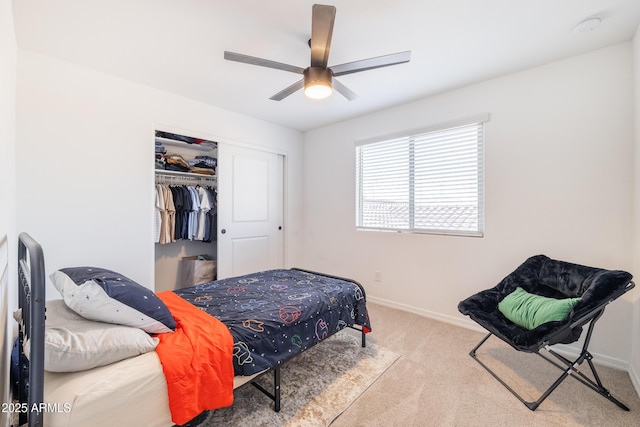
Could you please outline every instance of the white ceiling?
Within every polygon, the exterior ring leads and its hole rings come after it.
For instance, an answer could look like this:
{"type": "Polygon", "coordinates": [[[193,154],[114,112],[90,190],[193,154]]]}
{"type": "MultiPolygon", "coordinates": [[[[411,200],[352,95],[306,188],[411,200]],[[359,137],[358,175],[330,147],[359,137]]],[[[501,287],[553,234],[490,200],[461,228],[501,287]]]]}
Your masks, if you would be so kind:
{"type": "Polygon", "coordinates": [[[312,1],[258,0],[13,0],[17,47],[38,52],[220,107],[303,131],[527,68],[630,40],[640,24],[640,0],[324,0],[337,8],[329,66],[406,50],[412,50],[412,60],[408,63],[340,77],[340,81],[360,96],[352,102],[335,93],[324,101],[309,100],[299,91],[281,101],[270,101],[269,97],[301,78],[297,74],[223,60],[223,51],[228,50],[307,68],[309,64],[312,1]],[[594,32],[573,33],[574,25],[590,16],[600,16],[603,22],[594,32]]]}

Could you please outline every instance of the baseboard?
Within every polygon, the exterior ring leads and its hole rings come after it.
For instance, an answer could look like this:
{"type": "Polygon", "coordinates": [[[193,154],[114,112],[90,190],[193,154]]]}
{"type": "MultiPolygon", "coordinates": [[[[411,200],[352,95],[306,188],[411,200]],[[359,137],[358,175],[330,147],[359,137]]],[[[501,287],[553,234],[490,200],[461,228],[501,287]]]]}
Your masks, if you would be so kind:
{"type": "Polygon", "coordinates": [[[488,333],[486,330],[476,323],[468,319],[462,319],[427,310],[422,309],[412,306],[376,297],[367,296],[367,301],[388,307],[398,309],[402,311],[408,312],[425,317],[464,328],[480,332],[488,333]]]}
{"type": "Polygon", "coordinates": [[[633,366],[632,365],[628,372],[632,383],[635,389],[639,397],[640,395],[640,378],[639,373],[635,370],[633,366]]]}
{"type": "MultiPolygon", "coordinates": [[[[630,366],[629,362],[625,361],[605,355],[590,351],[589,351],[593,357],[594,363],[604,366],[628,372],[630,375],[630,366]]],[[[581,348],[576,348],[569,345],[561,344],[557,344],[552,346],[555,351],[570,358],[577,358],[581,352],[581,348]]]]}

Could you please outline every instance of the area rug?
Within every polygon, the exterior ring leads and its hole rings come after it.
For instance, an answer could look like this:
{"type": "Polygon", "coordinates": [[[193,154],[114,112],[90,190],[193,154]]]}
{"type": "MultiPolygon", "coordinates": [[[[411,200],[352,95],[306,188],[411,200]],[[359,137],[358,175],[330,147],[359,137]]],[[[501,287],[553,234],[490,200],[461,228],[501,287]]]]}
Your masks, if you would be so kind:
{"type": "MultiPolygon", "coordinates": [[[[372,343],[367,343],[367,347],[362,348],[360,335],[354,336],[351,330],[343,330],[308,350],[282,366],[281,371],[281,412],[273,411],[273,402],[256,388],[250,384],[243,385],[234,391],[234,404],[230,407],[211,412],[200,427],[232,426],[237,427],[279,426],[294,427],[326,427],[343,412],[398,359],[400,355],[372,343]]],[[[259,383],[268,390],[272,389],[273,373],[268,373],[257,379],[259,383]]]]}

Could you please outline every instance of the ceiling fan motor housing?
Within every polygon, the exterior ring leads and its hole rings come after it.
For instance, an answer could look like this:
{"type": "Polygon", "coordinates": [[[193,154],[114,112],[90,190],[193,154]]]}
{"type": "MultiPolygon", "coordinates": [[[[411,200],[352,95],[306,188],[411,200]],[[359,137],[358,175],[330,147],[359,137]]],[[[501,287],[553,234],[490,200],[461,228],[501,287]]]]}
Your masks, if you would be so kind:
{"type": "Polygon", "coordinates": [[[313,66],[305,69],[303,74],[304,78],[305,95],[315,98],[320,98],[328,96],[332,90],[333,73],[329,68],[319,67],[313,67],[313,66]]]}

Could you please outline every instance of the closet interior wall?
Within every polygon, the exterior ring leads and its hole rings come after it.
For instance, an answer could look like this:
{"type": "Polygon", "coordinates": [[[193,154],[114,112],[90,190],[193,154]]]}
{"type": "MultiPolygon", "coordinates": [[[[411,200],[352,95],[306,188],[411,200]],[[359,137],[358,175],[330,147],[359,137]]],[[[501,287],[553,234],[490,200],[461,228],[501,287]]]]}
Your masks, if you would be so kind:
{"type": "MultiPolygon", "coordinates": [[[[180,239],[169,243],[155,243],[155,292],[176,289],[182,287],[180,283],[183,265],[180,261],[185,257],[203,255],[217,261],[217,230],[213,229],[212,242],[180,239]]],[[[216,176],[202,175],[163,170],[156,168],[155,173],[155,184],[162,183],[172,185],[202,185],[217,188],[216,176]]],[[[190,144],[180,141],[174,141],[163,138],[156,137],[156,141],[162,142],[165,147],[167,155],[172,154],[178,154],[188,161],[202,155],[217,158],[217,144],[214,149],[209,145],[190,144]]]]}

